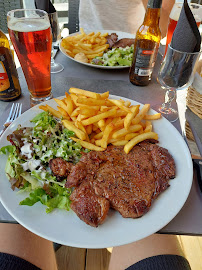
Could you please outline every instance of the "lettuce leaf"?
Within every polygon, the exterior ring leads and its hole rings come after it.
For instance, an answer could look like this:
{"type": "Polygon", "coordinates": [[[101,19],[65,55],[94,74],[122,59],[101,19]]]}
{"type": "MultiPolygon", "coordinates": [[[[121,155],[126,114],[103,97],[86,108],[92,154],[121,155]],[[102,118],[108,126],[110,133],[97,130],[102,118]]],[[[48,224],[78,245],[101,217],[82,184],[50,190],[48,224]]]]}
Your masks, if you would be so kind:
{"type": "Polygon", "coordinates": [[[16,147],[12,145],[8,145],[3,147],[0,149],[0,154],[5,154],[14,153],[16,149],[16,147]]]}
{"type": "Polygon", "coordinates": [[[38,188],[29,194],[29,197],[25,198],[24,200],[20,202],[20,206],[21,205],[33,206],[35,203],[40,202],[48,207],[46,209],[46,214],[51,212],[56,208],[64,209],[68,211],[70,210],[70,204],[71,202],[69,198],[71,191],[70,189],[67,189],[57,185],[58,184],[52,184],[54,185],[50,185],[48,191],[46,191],[42,188],[38,188]]]}

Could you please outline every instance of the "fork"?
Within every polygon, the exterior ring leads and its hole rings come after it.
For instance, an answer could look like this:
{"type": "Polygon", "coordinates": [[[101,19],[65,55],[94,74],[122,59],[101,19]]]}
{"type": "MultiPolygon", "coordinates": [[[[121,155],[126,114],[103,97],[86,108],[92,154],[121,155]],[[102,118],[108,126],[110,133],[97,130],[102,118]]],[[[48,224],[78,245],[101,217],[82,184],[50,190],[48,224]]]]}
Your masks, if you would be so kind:
{"type": "Polygon", "coordinates": [[[6,129],[15,119],[21,115],[22,109],[22,104],[18,103],[14,104],[16,103],[13,103],[11,108],[10,111],[9,115],[7,119],[4,124],[3,123],[4,128],[1,132],[0,130],[0,137],[6,129]]]}

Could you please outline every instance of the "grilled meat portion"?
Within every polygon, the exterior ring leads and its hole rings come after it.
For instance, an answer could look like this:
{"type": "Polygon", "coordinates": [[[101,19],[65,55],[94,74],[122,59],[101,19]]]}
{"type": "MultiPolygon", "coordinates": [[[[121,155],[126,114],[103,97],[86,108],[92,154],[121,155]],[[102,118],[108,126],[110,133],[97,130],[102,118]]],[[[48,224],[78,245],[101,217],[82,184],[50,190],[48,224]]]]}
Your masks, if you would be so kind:
{"type": "Polygon", "coordinates": [[[121,47],[124,48],[128,46],[130,47],[133,43],[134,45],[135,39],[129,38],[125,38],[118,40],[113,46],[113,48],[117,48],[121,47]]]}
{"type": "Polygon", "coordinates": [[[118,35],[115,33],[113,33],[111,34],[106,37],[107,41],[107,44],[109,44],[109,49],[111,49],[117,41],[118,39],[118,35]]]}
{"type": "Polygon", "coordinates": [[[79,218],[89,225],[96,227],[104,222],[104,220],[105,220],[110,207],[110,204],[108,200],[95,194],[95,193],[90,181],[83,181],[80,185],[78,189],[77,187],[70,197],[70,200],[72,200],[71,206],[72,210],[76,213],[79,218]]]}
{"type": "Polygon", "coordinates": [[[68,188],[75,187],[79,185],[84,178],[85,180],[86,174],[87,176],[87,171],[86,164],[82,163],[84,162],[80,162],[78,163],[73,167],[72,168],[72,169],[69,176],[68,175],[68,180],[65,184],[65,187],[68,188]]]}
{"type": "Polygon", "coordinates": [[[109,49],[122,47],[123,48],[128,47],[126,46],[131,46],[133,43],[134,45],[135,39],[129,38],[123,38],[118,40],[118,35],[115,33],[113,33],[111,34],[106,37],[107,39],[107,44],[109,44],[109,49]]]}
{"type": "Polygon", "coordinates": [[[126,155],[122,146],[108,146],[106,150],[102,152],[92,151],[82,156],[80,160],[71,170],[67,178],[66,187],[70,187],[74,186],[75,188],[70,198],[72,202],[71,207],[78,217],[91,226],[97,226],[103,222],[107,216],[108,208],[110,207],[118,211],[123,217],[134,218],[140,217],[148,211],[154,199],[162,192],[169,187],[169,179],[175,178],[175,164],[172,157],[167,150],[157,145],[155,140],[147,140],[137,145],[126,155]]]}
{"type": "Polygon", "coordinates": [[[67,177],[70,172],[73,165],[72,163],[68,162],[63,159],[59,157],[58,158],[52,159],[49,162],[49,166],[54,176],[55,175],[57,179],[57,181],[61,181],[67,177]]]}

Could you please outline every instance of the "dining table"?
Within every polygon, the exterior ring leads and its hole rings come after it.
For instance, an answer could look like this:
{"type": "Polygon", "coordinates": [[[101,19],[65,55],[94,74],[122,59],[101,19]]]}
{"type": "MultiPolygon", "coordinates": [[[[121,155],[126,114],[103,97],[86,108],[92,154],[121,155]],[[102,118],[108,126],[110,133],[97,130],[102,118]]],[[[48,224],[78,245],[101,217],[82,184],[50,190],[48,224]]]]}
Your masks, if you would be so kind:
{"type": "MultiPolygon", "coordinates": [[[[68,91],[70,87],[74,87],[101,93],[108,91],[110,94],[127,98],[144,104],[147,103],[151,104],[151,108],[157,104],[161,104],[164,100],[165,92],[161,87],[157,80],[157,75],[161,63],[162,57],[159,53],[153,73],[151,82],[148,86],[142,87],[131,84],[129,80],[129,68],[118,69],[108,68],[110,69],[105,69],[87,66],[72,60],[59,51],[55,57],[55,61],[62,64],[65,68],[62,72],[51,74],[52,93],[54,97],[59,97],[64,95],[68,91]]],[[[200,190],[196,173],[194,173],[192,187],[189,195],[184,205],[178,214],[164,227],[156,233],[183,235],[191,235],[202,236],[202,193],[200,190]]],[[[24,76],[21,67],[17,69],[22,92],[21,97],[15,101],[11,102],[6,102],[0,101],[0,127],[2,127],[9,113],[12,103],[22,103],[22,112],[27,111],[30,107],[30,96],[24,76]]],[[[181,90],[177,95],[177,102],[174,102],[173,106],[179,110],[179,119],[173,123],[172,123],[182,136],[184,135],[186,101],[186,90],[181,90]]],[[[0,222],[5,223],[16,223],[15,219],[8,213],[0,202],[0,222]]],[[[196,150],[188,145],[192,154],[196,150]]],[[[196,127],[201,124],[193,119],[194,120],[196,127]]]]}

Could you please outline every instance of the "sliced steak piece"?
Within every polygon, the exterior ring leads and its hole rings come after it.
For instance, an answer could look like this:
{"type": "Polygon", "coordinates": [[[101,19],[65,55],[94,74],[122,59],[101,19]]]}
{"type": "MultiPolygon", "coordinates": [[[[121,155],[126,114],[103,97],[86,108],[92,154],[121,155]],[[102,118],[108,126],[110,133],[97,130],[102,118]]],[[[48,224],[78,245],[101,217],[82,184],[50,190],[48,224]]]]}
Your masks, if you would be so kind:
{"type": "Polygon", "coordinates": [[[107,216],[107,214],[109,210],[110,204],[108,200],[97,195],[95,193],[89,181],[83,181],[80,185],[80,186],[76,188],[70,197],[71,202],[72,200],[71,206],[72,210],[76,213],[79,218],[85,222],[85,223],[94,227],[96,227],[104,222],[107,216]]]}
{"type": "Polygon", "coordinates": [[[124,48],[128,46],[130,47],[130,46],[134,44],[135,40],[136,39],[128,38],[124,38],[119,40],[113,45],[113,48],[117,48],[121,47],[124,48]]]}
{"type": "Polygon", "coordinates": [[[59,158],[51,159],[49,162],[49,166],[53,174],[54,175],[55,175],[58,181],[62,181],[63,179],[67,177],[70,172],[73,165],[72,163],[66,161],[62,158],[58,157],[59,158]]]}

